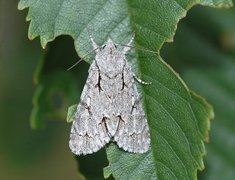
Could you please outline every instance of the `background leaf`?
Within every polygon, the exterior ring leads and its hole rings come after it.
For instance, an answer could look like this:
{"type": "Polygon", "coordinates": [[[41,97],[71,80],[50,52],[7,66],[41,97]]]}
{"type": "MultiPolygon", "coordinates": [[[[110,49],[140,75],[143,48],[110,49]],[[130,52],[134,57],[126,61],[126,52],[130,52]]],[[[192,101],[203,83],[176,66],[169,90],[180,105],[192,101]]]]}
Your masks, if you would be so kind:
{"type": "Polygon", "coordinates": [[[199,179],[212,180],[218,180],[222,179],[229,180],[235,176],[234,168],[235,169],[234,141],[235,131],[234,127],[235,97],[235,73],[235,24],[234,20],[235,16],[235,12],[234,8],[230,10],[219,10],[199,7],[194,9],[189,13],[188,18],[179,24],[178,32],[175,38],[174,44],[168,44],[162,48],[162,56],[180,72],[191,88],[195,90],[207,98],[214,107],[215,113],[215,119],[212,124],[210,142],[206,147],[207,151],[206,162],[206,170],[201,174],[199,179]],[[203,22],[199,20],[203,18],[203,22]]]}
{"type": "Polygon", "coordinates": [[[77,109],[78,104],[75,104],[71,106],[68,108],[67,118],[67,122],[69,123],[74,121],[75,119],[75,113],[77,109]]]}
{"type": "Polygon", "coordinates": [[[67,112],[67,107],[72,104],[76,102],[79,98],[81,90],[82,84],[84,84],[84,80],[82,77],[87,75],[86,67],[88,67],[86,63],[81,64],[79,71],[66,71],[66,67],[68,67],[74,62],[78,59],[76,53],[74,49],[71,45],[73,40],[65,37],[60,37],[56,41],[51,43],[47,50],[44,60],[43,58],[39,63],[35,72],[34,79],[36,85],[37,83],[37,88],[34,95],[33,100],[34,106],[31,115],[31,127],[36,128],[40,128],[45,126],[45,121],[49,119],[65,119],[67,112]],[[66,61],[64,60],[68,57],[70,58],[66,61]]]}
{"type": "MultiPolygon", "coordinates": [[[[35,88],[33,82],[33,73],[38,61],[42,59],[44,55],[43,51],[38,40],[34,41],[29,41],[27,37],[28,24],[24,21],[27,11],[17,11],[17,1],[0,0],[0,180],[24,180],[28,179],[39,180],[52,180],[50,179],[63,180],[65,179],[74,180],[78,179],[78,173],[76,170],[76,163],[68,147],[68,142],[70,125],[63,122],[56,123],[52,121],[48,122],[46,129],[35,131],[30,128],[29,120],[30,112],[32,108],[32,98],[35,88]]],[[[70,49],[74,50],[72,45],[70,49]]]]}
{"type": "MultiPolygon", "coordinates": [[[[98,1],[91,3],[88,1],[58,1],[57,2],[45,1],[21,0],[19,4],[19,8],[29,7],[29,13],[27,19],[31,21],[29,31],[30,39],[40,35],[41,44],[44,48],[48,41],[52,41],[57,36],[63,34],[69,34],[75,39],[75,48],[81,57],[91,50],[91,45],[88,34],[88,30],[92,30],[92,35],[98,44],[103,44],[109,36],[117,43],[121,42],[123,44],[129,40],[134,30],[136,35],[135,42],[136,46],[142,47],[159,52],[160,48],[165,41],[172,41],[176,27],[177,22],[184,16],[190,7],[199,2],[193,1],[130,1],[98,1]]],[[[197,169],[203,169],[202,155],[206,154],[205,153],[203,141],[207,138],[207,131],[209,127],[209,119],[212,118],[212,111],[205,101],[191,93],[183,82],[179,77],[161,58],[158,53],[155,57],[152,53],[141,52],[133,52],[129,59],[133,66],[135,73],[143,79],[152,82],[151,86],[140,87],[143,93],[144,103],[150,127],[151,135],[151,142],[153,157],[152,162],[155,167],[153,175],[157,168],[157,176],[161,179],[196,179],[196,173],[197,169]]],[[[200,4],[215,6],[231,6],[231,1],[205,1],[200,4]]],[[[121,172],[113,170],[112,164],[114,160],[110,149],[108,160],[111,162],[109,169],[117,178],[121,172]]],[[[127,174],[125,178],[136,178],[135,173],[132,177],[127,174]]],[[[136,162],[130,168],[138,166],[136,162]]],[[[91,58],[86,60],[90,62],[91,58]]],[[[125,151],[120,154],[126,154],[125,151]]]]}

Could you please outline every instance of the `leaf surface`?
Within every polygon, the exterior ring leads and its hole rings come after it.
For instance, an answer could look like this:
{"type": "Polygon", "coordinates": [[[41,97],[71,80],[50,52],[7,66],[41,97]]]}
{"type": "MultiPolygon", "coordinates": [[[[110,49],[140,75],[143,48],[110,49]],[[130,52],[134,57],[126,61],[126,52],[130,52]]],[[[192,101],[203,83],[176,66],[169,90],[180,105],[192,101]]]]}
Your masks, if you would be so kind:
{"type": "Polygon", "coordinates": [[[207,8],[198,7],[191,11],[185,21],[180,24],[175,40],[174,44],[169,44],[163,48],[163,57],[171,63],[175,61],[174,65],[182,75],[191,88],[203,95],[213,105],[215,113],[215,119],[212,124],[209,142],[206,146],[207,154],[205,161],[206,170],[200,173],[199,179],[206,180],[218,180],[222,179],[229,180],[235,178],[235,156],[234,152],[235,146],[234,138],[235,134],[234,122],[235,102],[235,43],[234,39],[235,35],[235,13],[234,9],[226,10],[207,9],[207,8]],[[203,18],[203,22],[199,20],[203,18]],[[170,55],[174,52],[174,56],[170,55]]]}
{"type": "MultiPolygon", "coordinates": [[[[111,173],[118,179],[137,179],[140,175],[146,179],[181,179],[196,179],[198,169],[203,169],[204,167],[202,158],[205,153],[203,141],[208,138],[209,120],[214,116],[211,107],[201,98],[190,91],[175,71],[163,61],[159,54],[160,49],[164,42],[172,41],[178,21],[186,15],[187,11],[195,4],[201,4],[219,7],[223,6],[227,7],[231,6],[231,1],[227,0],[185,0],[171,1],[161,0],[157,1],[151,0],[120,1],[102,0],[93,1],[89,0],[73,0],[69,1],[61,0],[56,1],[44,0],[21,0],[19,4],[20,10],[29,6],[29,12],[26,20],[31,20],[29,30],[29,35],[30,39],[40,36],[42,46],[45,47],[48,42],[54,40],[58,35],[67,34],[73,37],[75,44],[75,48],[80,57],[83,57],[92,50],[88,32],[90,31],[93,37],[98,44],[102,45],[109,37],[118,44],[125,44],[135,32],[135,42],[136,51],[132,51],[128,58],[136,75],[144,80],[153,83],[150,85],[140,87],[151,134],[151,149],[147,154],[135,155],[111,147],[107,149],[108,159],[110,163],[105,172],[106,177],[111,173]],[[116,168],[115,163],[120,164],[131,164],[126,169],[127,173],[134,169],[140,173],[124,174],[121,168],[116,168]],[[143,173],[141,167],[149,167],[150,165],[152,172],[143,173]],[[138,49],[142,48],[157,52],[155,54],[138,49]]],[[[85,61],[91,62],[94,56],[88,56],[85,61]]]]}

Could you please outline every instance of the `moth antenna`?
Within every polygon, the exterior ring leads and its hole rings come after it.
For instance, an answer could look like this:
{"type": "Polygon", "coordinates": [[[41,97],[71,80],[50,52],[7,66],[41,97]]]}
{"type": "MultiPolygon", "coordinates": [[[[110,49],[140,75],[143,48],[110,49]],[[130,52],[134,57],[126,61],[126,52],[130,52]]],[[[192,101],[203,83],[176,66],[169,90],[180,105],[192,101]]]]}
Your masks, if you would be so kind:
{"type": "Polygon", "coordinates": [[[94,49],[88,53],[74,64],[70,67],[66,70],[69,71],[70,70],[82,61],[89,55],[98,49],[100,47],[96,47],[98,48],[94,49]]]}
{"type": "Polygon", "coordinates": [[[149,52],[156,54],[158,52],[150,50],[144,48],[136,47],[126,44],[127,45],[121,44],[116,44],[118,45],[126,47],[133,48],[144,51],[149,52]]]}
{"type": "Polygon", "coordinates": [[[67,71],[71,70],[71,69],[81,62],[83,59],[79,59],[77,62],[67,69],[67,71]]]}
{"type": "Polygon", "coordinates": [[[92,42],[93,50],[97,52],[98,48],[99,50],[99,44],[98,46],[90,34],[90,38],[92,42]]]}
{"type": "Polygon", "coordinates": [[[93,50],[97,51],[96,52],[96,54],[99,47],[99,45],[97,45],[92,36],[91,32],[90,32],[88,28],[87,31],[89,35],[91,42],[92,42],[93,50]]]}
{"type": "Polygon", "coordinates": [[[134,34],[128,43],[124,46],[123,53],[125,54],[131,49],[131,45],[134,39],[135,35],[136,34],[134,34]]]}

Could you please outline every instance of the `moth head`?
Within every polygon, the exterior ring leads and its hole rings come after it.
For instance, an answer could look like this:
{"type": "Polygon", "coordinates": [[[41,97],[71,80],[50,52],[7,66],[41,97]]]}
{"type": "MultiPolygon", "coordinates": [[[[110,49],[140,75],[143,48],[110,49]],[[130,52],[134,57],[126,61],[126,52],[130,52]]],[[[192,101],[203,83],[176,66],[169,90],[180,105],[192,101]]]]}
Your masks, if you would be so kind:
{"type": "Polygon", "coordinates": [[[116,49],[117,47],[114,42],[110,39],[108,39],[107,43],[103,46],[103,50],[105,48],[112,49],[116,49]]]}

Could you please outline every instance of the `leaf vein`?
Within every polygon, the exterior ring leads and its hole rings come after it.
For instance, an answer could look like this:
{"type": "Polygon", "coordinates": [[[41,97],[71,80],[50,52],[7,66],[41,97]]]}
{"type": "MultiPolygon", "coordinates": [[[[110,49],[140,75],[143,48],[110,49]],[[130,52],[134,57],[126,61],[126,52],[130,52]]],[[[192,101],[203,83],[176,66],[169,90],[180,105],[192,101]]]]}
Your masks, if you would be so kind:
{"type": "Polygon", "coordinates": [[[156,130],[156,132],[159,136],[163,137],[162,138],[166,143],[175,155],[178,160],[179,160],[182,165],[183,169],[184,167],[185,173],[186,174],[188,178],[186,179],[189,179],[189,175],[186,167],[180,157],[174,149],[165,138],[165,137],[156,130]]]}
{"type": "Polygon", "coordinates": [[[188,103],[188,100],[183,97],[172,90],[165,85],[161,82],[157,80],[152,78],[152,77],[145,74],[145,76],[146,76],[152,81],[150,82],[155,82],[163,87],[169,91],[169,92],[178,97],[186,103],[188,103]]]}
{"type": "Polygon", "coordinates": [[[188,147],[188,151],[189,151],[193,160],[197,163],[197,162],[194,156],[193,155],[192,150],[191,152],[191,147],[187,136],[183,129],[182,128],[178,123],[173,117],[167,109],[160,103],[150,95],[146,93],[145,94],[155,101],[155,102],[161,106],[165,112],[169,115],[171,120],[178,126],[181,132],[182,132],[185,139],[186,143],[188,147]]]}

